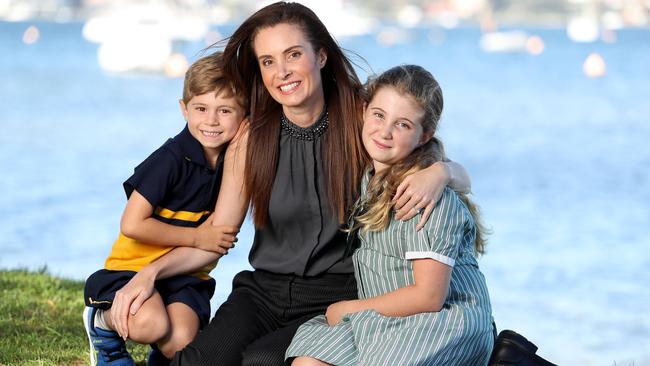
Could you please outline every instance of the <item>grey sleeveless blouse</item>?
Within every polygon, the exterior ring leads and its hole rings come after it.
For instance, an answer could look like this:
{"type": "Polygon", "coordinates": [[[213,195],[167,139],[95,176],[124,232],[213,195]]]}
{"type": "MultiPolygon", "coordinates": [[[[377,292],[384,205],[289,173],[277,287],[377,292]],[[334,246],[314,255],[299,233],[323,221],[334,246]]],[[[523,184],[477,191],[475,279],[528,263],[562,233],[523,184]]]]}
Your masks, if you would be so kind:
{"type": "Polygon", "coordinates": [[[346,243],[346,234],[340,231],[340,227],[336,216],[329,204],[322,158],[323,139],[327,131],[328,123],[327,111],[324,111],[315,123],[305,129],[296,125],[282,115],[278,163],[270,199],[267,226],[256,230],[253,245],[249,256],[249,260],[253,268],[281,274],[293,274],[303,276],[315,276],[326,273],[352,274],[353,270],[352,261],[348,258],[343,260],[346,243]]]}

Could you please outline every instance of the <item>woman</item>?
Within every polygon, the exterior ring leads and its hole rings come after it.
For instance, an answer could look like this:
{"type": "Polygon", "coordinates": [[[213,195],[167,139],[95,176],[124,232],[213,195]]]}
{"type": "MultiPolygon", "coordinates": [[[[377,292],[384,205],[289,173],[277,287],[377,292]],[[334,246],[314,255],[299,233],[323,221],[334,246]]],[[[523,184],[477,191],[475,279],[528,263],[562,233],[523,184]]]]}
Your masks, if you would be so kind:
{"type": "MultiPolygon", "coordinates": [[[[236,87],[251,98],[250,126],[231,145],[226,156],[223,179],[213,225],[241,225],[250,199],[256,232],[249,259],[255,271],[243,271],[233,279],[233,290],[227,301],[219,308],[211,322],[188,347],[176,354],[172,364],[251,365],[284,365],[284,353],[299,325],[316,315],[324,313],[328,305],[337,301],[356,298],[357,294],[351,260],[344,258],[346,239],[340,228],[357,196],[363,168],[369,161],[361,142],[362,112],[361,85],[351,65],[320,20],[312,11],[300,4],[280,2],[267,6],[251,16],[235,31],[224,50],[225,72],[231,76],[236,87]]],[[[405,180],[400,187],[395,204],[397,218],[410,218],[423,209],[422,227],[447,182],[466,190],[468,179],[461,167],[452,163],[439,163],[405,180]]],[[[178,248],[141,271],[123,291],[120,298],[121,313],[115,312],[118,322],[125,323],[127,312],[135,313],[143,298],[148,297],[154,280],[179,273],[190,272],[214,259],[214,254],[178,248]]]]}

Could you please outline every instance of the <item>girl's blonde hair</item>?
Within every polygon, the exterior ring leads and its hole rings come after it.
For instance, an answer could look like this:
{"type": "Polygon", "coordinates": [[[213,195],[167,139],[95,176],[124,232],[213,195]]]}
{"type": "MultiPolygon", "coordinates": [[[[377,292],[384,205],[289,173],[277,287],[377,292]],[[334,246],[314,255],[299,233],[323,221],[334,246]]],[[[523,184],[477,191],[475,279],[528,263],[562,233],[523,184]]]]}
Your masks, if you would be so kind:
{"type": "MultiPolygon", "coordinates": [[[[423,133],[429,133],[433,136],[425,143],[417,147],[405,159],[374,175],[369,182],[365,195],[356,202],[352,216],[352,222],[350,230],[379,231],[386,229],[390,221],[393,208],[391,201],[399,184],[405,177],[429,166],[439,161],[447,161],[442,142],[435,135],[443,108],[443,96],[440,86],[431,73],[418,65],[400,65],[392,68],[367,82],[365,95],[366,103],[370,102],[379,89],[387,87],[394,88],[397,92],[413,99],[425,112],[421,124],[423,128],[423,133]]],[[[481,222],[479,207],[472,202],[465,193],[456,192],[466,205],[476,224],[476,235],[474,247],[476,253],[483,254],[485,246],[485,236],[487,231],[481,222]]]]}

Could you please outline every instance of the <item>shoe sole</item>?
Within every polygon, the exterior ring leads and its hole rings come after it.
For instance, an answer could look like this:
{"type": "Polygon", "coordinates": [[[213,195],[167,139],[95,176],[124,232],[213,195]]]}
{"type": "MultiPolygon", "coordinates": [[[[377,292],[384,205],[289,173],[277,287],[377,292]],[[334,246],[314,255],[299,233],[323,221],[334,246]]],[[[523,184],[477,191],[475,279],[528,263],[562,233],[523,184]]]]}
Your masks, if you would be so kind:
{"type": "Polygon", "coordinates": [[[93,310],[92,309],[91,307],[85,307],[83,313],[83,318],[84,328],[88,339],[89,345],[89,350],[90,366],[96,366],[97,362],[96,361],[94,349],[89,331],[90,324],[88,324],[89,319],[89,312],[93,310]]]}

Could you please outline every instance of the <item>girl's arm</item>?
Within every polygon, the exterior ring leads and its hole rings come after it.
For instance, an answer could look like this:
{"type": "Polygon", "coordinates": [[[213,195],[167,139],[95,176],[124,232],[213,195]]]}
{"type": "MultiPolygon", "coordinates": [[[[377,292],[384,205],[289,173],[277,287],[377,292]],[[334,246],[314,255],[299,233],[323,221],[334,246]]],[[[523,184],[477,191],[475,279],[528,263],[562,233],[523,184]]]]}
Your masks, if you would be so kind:
{"type": "MultiPolygon", "coordinates": [[[[154,281],[181,274],[193,272],[217,260],[221,256],[216,253],[188,247],[178,247],[142,269],[121,289],[117,292],[112,307],[111,316],[117,332],[125,339],[128,335],[128,314],[136,314],[140,307],[154,292],[154,281]]],[[[209,219],[200,226],[215,225],[222,225],[240,227],[245,217],[248,206],[248,197],[243,194],[243,181],[248,131],[243,121],[240,133],[231,142],[226,152],[224,160],[224,171],[220,191],[212,220],[209,219]]]]}
{"type": "Polygon", "coordinates": [[[469,175],[463,166],[457,163],[450,161],[445,162],[437,162],[427,168],[406,177],[398,187],[393,201],[396,212],[396,219],[405,221],[410,219],[416,215],[420,210],[424,209],[423,215],[416,227],[417,231],[421,229],[427,221],[433,209],[440,198],[445,186],[448,186],[456,191],[467,193],[471,192],[471,184],[469,175]]]}
{"type": "Polygon", "coordinates": [[[153,213],[153,207],[146,198],[134,189],[128,200],[126,207],[122,216],[120,228],[122,233],[128,237],[147,243],[163,246],[175,246],[192,247],[215,252],[223,256],[231,247],[240,228],[234,226],[224,226],[202,225],[196,228],[171,225],[160,221],[152,217],[153,213]]]}
{"type": "Polygon", "coordinates": [[[440,311],[446,299],[450,283],[452,267],[432,259],[415,259],[413,265],[415,283],[413,284],[379,296],[366,299],[343,301],[335,303],[329,306],[326,313],[328,325],[336,325],[345,314],[353,313],[368,309],[372,309],[385,316],[394,317],[403,317],[425,312],[436,312],[440,311]]]}

